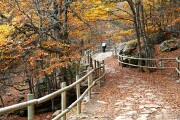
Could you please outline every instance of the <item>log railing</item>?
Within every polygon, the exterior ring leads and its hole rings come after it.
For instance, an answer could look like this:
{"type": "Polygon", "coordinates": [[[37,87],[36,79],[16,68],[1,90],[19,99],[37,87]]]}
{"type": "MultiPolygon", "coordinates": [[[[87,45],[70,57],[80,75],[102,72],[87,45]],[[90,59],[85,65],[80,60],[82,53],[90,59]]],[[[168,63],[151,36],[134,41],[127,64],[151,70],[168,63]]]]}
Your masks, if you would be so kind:
{"type": "MultiPolygon", "coordinates": [[[[40,104],[61,95],[61,101],[58,102],[61,102],[61,110],[62,112],[54,118],[53,119],[53,120],[57,120],[61,119],[62,120],[66,120],[66,115],[73,107],[77,105],[77,114],[78,116],[81,112],[81,104],[82,100],[87,93],[90,99],[91,98],[92,88],[98,81],[99,87],[101,84],[102,80],[105,80],[105,68],[104,61],[101,62],[101,63],[98,61],[92,61],[92,59],[90,57],[89,63],[90,65],[90,62],[94,62],[92,67],[88,67],[87,74],[80,78],[79,79],[79,75],[76,75],[76,82],[73,83],[68,86],[66,86],[66,82],[62,82],[61,85],[62,88],[61,89],[54,92],[38,99],[33,99],[33,95],[32,94],[28,94],[28,101],[17,104],[16,104],[2,108],[0,108],[0,115],[2,115],[8,113],[25,108],[28,108],[28,120],[34,120],[34,106],[38,104],[40,104]],[[77,100],[70,105],[71,106],[66,107],[66,92],[75,87],[76,87],[77,100]],[[88,85],[88,87],[83,94],[80,94],[80,84],[87,79],[88,85]],[[94,77],[95,76],[97,77],[94,77]],[[94,79],[95,78],[97,79],[94,79]]],[[[90,51],[89,56],[90,56],[95,52],[90,51]]]]}
{"type": "Polygon", "coordinates": [[[180,77],[180,57],[176,57],[177,65],[176,69],[177,73],[177,76],[180,77]]]}
{"type": "MultiPolygon", "coordinates": [[[[101,46],[97,46],[97,48],[95,49],[90,49],[86,51],[85,50],[84,56],[81,61],[85,64],[91,64],[91,55],[93,55],[93,54],[102,52],[102,50],[101,46]]],[[[113,52],[114,50],[114,46],[107,46],[106,51],[107,52],[113,52]]]]}
{"type": "Polygon", "coordinates": [[[129,56],[121,55],[117,55],[117,54],[115,55],[119,57],[118,58],[119,64],[122,64],[122,66],[125,65],[136,67],[144,68],[155,69],[175,69],[177,73],[177,74],[179,78],[180,72],[180,57],[172,58],[138,58],[129,56]],[[177,63],[177,66],[172,66],[174,67],[168,66],[166,66],[164,65],[165,61],[173,61],[177,63]],[[131,63],[131,60],[137,60],[138,62],[138,64],[135,64],[131,63]],[[154,63],[159,63],[154,65],[146,64],[149,62],[154,63]],[[145,63],[144,65],[140,63],[142,63],[143,60],[145,63]],[[124,61],[126,58],[126,62],[124,61]]]}

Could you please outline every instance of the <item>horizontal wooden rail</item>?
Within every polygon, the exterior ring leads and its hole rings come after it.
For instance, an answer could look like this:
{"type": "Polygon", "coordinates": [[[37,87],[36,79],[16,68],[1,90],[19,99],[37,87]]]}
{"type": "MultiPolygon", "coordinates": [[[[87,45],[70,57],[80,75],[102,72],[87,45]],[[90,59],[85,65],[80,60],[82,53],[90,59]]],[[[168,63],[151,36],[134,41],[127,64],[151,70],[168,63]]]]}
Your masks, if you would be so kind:
{"type": "Polygon", "coordinates": [[[176,69],[177,73],[178,78],[180,75],[180,57],[176,57],[177,65],[176,69]]]}
{"type": "Polygon", "coordinates": [[[130,59],[144,60],[158,60],[156,61],[163,60],[176,60],[176,58],[140,58],[127,56],[121,55],[117,55],[120,57],[130,59]]]}
{"type": "Polygon", "coordinates": [[[79,83],[80,83],[86,78],[93,72],[96,70],[94,69],[93,69],[84,76],[77,81],[68,86],[54,92],[38,99],[31,100],[27,102],[24,102],[10,106],[2,108],[0,108],[0,115],[2,115],[2,114],[10,112],[24,108],[28,106],[31,106],[36,104],[40,104],[53,98],[59,95],[63,92],[68,90],[74,87],[79,83]]]}
{"type": "Polygon", "coordinates": [[[129,65],[135,67],[141,67],[146,68],[159,69],[165,69],[163,68],[173,69],[177,67],[159,67],[161,66],[155,67],[147,66],[137,65],[124,62],[117,60],[122,64],[124,64],[129,65]]]}
{"type": "Polygon", "coordinates": [[[176,70],[179,75],[180,73],[180,71],[177,67],[176,70]]]}
{"type": "Polygon", "coordinates": [[[180,58],[179,60],[177,56],[176,59],[175,57],[176,61],[180,63],[180,58]]]}
{"type": "Polygon", "coordinates": [[[74,106],[76,106],[77,103],[81,101],[82,101],[82,100],[88,92],[96,83],[98,81],[104,77],[105,76],[105,72],[101,77],[95,80],[91,85],[92,86],[89,86],[79,98],[69,106],[66,110],[62,112],[54,118],[51,120],[59,120],[59,118],[60,118],[70,111],[74,106]]]}
{"type": "Polygon", "coordinates": [[[130,56],[120,55],[117,54],[117,51],[115,55],[118,56],[118,62],[121,64],[129,65],[130,66],[143,68],[158,69],[175,69],[177,72],[179,78],[180,72],[180,59],[179,59],[180,57],[172,58],[138,58],[130,56]],[[155,66],[139,65],[140,64],[137,65],[130,63],[130,60],[134,60],[143,61],[149,62],[155,61],[157,62],[158,60],[160,65],[159,66],[155,66]],[[173,61],[177,62],[177,67],[171,67],[163,66],[163,61],[173,61]],[[128,61],[129,63],[123,61],[123,58],[128,59],[128,61]]]}

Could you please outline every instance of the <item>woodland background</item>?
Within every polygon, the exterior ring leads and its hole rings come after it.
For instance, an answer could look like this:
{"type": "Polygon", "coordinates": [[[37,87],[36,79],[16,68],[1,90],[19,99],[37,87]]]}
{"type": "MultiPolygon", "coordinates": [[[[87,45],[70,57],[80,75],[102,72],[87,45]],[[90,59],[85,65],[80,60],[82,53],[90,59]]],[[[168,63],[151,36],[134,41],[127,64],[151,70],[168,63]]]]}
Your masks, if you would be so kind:
{"type": "MultiPolygon", "coordinates": [[[[84,55],[84,51],[88,49],[94,49],[104,41],[115,46],[121,42],[133,41],[137,41],[137,56],[140,57],[153,58],[153,45],[162,41],[174,38],[179,38],[180,30],[180,2],[177,0],[113,0],[115,1],[110,0],[1,0],[0,3],[0,89],[1,107],[2,107],[23,101],[25,94],[30,93],[34,94],[36,99],[55,91],[60,88],[60,83],[65,81],[68,85],[74,82],[76,73],[83,71],[87,67],[79,62],[84,55]],[[12,96],[13,91],[18,96],[16,101],[9,101],[3,100],[8,96],[12,96]]],[[[57,108],[52,107],[52,111],[57,108]]],[[[54,103],[54,99],[50,102],[54,103]]]]}

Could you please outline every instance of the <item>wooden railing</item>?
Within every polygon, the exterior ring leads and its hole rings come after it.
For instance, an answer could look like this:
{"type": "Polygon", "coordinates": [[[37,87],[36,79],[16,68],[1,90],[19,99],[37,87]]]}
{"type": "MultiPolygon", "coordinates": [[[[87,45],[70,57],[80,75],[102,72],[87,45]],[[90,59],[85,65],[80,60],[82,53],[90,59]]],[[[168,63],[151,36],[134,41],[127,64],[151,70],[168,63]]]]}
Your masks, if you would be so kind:
{"type": "MultiPolygon", "coordinates": [[[[73,107],[77,105],[77,114],[78,116],[81,112],[81,102],[85,95],[88,94],[89,98],[91,98],[92,88],[98,81],[99,86],[101,86],[102,80],[105,80],[105,67],[104,62],[103,60],[101,64],[99,61],[93,61],[92,60],[89,56],[88,58],[90,59],[89,61],[89,65],[91,61],[91,63],[91,64],[95,66],[88,67],[87,74],[80,78],[79,79],[79,75],[76,75],[76,82],[75,82],[68,86],[67,87],[65,82],[62,82],[61,85],[61,89],[54,92],[38,99],[33,99],[33,95],[32,94],[28,94],[28,101],[17,104],[16,104],[2,108],[0,108],[0,115],[1,115],[18,110],[22,109],[23,108],[27,108],[28,106],[28,120],[34,120],[34,106],[38,104],[40,104],[61,95],[61,108],[62,112],[54,118],[52,119],[54,120],[58,120],[61,118],[62,120],[66,120],[66,115],[73,107]],[[76,87],[76,91],[77,97],[76,101],[71,104],[71,105],[67,107],[66,104],[66,92],[75,87],[76,87]],[[88,84],[88,88],[85,90],[83,94],[80,94],[80,86],[83,81],[84,81],[87,80],[88,84]],[[93,64],[92,64],[93,62],[95,63],[93,64]]],[[[93,52],[93,51],[92,51],[87,55],[91,56],[93,52]]]]}
{"type": "Polygon", "coordinates": [[[176,69],[177,73],[177,76],[180,77],[180,57],[176,57],[177,65],[176,69]]]}
{"type": "Polygon", "coordinates": [[[180,72],[180,57],[172,58],[138,58],[129,56],[121,55],[116,54],[116,56],[118,56],[119,65],[120,64],[122,64],[122,66],[125,65],[136,67],[144,68],[155,69],[175,69],[177,73],[177,74],[179,78],[180,72]],[[172,67],[170,66],[166,66],[164,65],[165,61],[173,61],[177,63],[177,65],[172,67]],[[132,65],[131,60],[137,60],[138,62],[138,64],[133,64],[132,65]],[[151,64],[147,64],[148,62],[151,63],[157,63],[152,65],[151,64]],[[142,64],[142,61],[146,62],[144,63],[146,64],[142,64]],[[126,62],[123,61],[126,59],[126,62]]]}
{"type": "MultiPolygon", "coordinates": [[[[89,62],[90,64],[89,60],[90,62],[91,55],[96,54],[94,53],[99,53],[103,51],[101,46],[97,46],[97,48],[93,50],[92,48],[92,50],[90,49],[86,51],[85,51],[83,59],[82,58],[83,63],[88,63],[89,62]]],[[[114,52],[114,46],[107,46],[106,51],[107,52],[114,52]]]]}

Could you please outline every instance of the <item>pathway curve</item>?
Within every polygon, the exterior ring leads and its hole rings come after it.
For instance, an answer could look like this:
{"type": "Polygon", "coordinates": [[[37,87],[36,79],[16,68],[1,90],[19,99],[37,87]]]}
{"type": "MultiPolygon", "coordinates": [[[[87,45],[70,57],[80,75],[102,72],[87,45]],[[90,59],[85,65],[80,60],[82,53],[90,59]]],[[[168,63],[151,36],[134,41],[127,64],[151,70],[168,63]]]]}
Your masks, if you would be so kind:
{"type": "Polygon", "coordinates": [[[118,60],[112,57],[110,57],[105,60],[106,66],[106,80],[103,86],[99,89],[94,89],[94,92],[99,92],[99,94],[93,96],[89,102],[83,103],[83,113],[78,120],[135,120],[180,120],[180,84],[178,84],[171,78],[162,75],[155,72],[150,74],[145,72],[141,72],[134,68],[121,68],[118,64],[118,60]]]}

